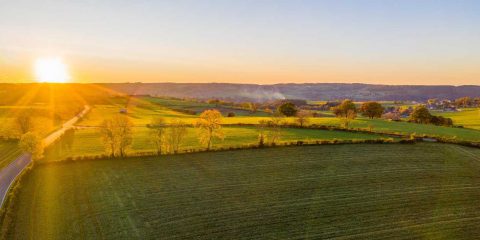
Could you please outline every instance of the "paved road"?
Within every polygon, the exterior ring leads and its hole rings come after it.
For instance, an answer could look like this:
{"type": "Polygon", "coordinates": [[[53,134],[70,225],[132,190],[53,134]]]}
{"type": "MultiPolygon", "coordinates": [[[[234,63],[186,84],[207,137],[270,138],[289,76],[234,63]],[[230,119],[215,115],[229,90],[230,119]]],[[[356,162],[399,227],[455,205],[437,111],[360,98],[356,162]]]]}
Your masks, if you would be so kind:
{"type": "Polygon", "coordinates": [[[89,111],[90,111],[90,106],[86,105],[84,108],[84,110],[71,119],[64,123],[61,128],[52,133],[46,137],[43,141],[44,147],[48,146],[54,142],[60,137],[64,134],[65,131],[73,127],[75,123],[89,111]]]}
{"type": "MultiPolygon", "coordinates": [[[[3,202],[8,191],[11,185],[17,177],[31,161],[31,158],[29,154],[24,153],[17,158],[4,168],[0,170],[0,206],[3,206],[3,202]]],[[[65,131],[73,127],[75,123],[91,109],[87,104],[84,108],[84,110],[68,121],[61,126],[63,127],[59,129],[47,136],[43,141],[45,148],[54,142],[63,135],[65,131]]]]}

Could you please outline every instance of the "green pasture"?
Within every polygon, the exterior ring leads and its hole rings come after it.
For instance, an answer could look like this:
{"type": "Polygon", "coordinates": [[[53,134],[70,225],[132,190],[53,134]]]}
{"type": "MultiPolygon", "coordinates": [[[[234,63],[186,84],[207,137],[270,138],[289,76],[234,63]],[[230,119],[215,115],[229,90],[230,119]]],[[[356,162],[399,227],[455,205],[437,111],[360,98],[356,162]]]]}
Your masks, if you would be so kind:
{"type": "Polygon", "coordinates": [[[398,107],[403,108],[414,107],[420,104],[417,102],[407,101],[396,103],[393,101],[377,101],[384,107],[398,107]]]}
{"type": "MultiPolygon", "coordinates": [[[[44,161],[50,161],[61,160],[70,157],[100,155],[105,153],[104,147],[99,129],[95,128],[88,128],[86,129],[79,129],[75,131],[73,143],[71,147],[67,146],[61,142],[48,149],[44,161]]],[[[355,139],[363,140],[364,139],[378,139],[387,137],[373,134],[337,131],[286,128],[281,130],[280,143],[301,140],[305,141],[314,140],[331,140],[336,139],[340,140],[355,139]]],[[[212,148],[229,147],[237,147],[258,143],[258,130],[254,127],[240,127],[231,126],[221,128],[225,136],[223,140],[216,139],[212,148]]],[[[133,130],[133,143],[130,150],[130,153],[151,151],[155,151],[155,147],[151,139],[151,130],[145,127],[135,127],[133,130]]],[[[188,132],[179,150],[206,148],[199,143],[199,130],[195,128],[188,128],[188,132]]],[[[268,136],[266,141],[269,141],[268,136]]]]}
{"type": "MultiPolygon", "coordinates": [[[[401,122],[382,120],[384,119],[371,119],[360,117],[350,123],[350,128],[361,128],[365,129],[371,126],[373,131],[388,132],[406,134],[410,134],[414,133],[420,135],[425,135],[452,138],[469,141],[480,141],[480,131],[472,129],[467,129],[430,125],[432,124],[420,124],[407,122],[403,121],[401,122]]],[[[327,125],[340,126],[341,121],[337,118],[315,118],[310,122],[322,125],[327,125]]]]}
{"type": "MultiPolygon", "coordinates": [[[[186,123],[193,124],[198,119],[198,115],[191,115],[179,112],[160,106],[151,105],[139,107],[132,106],[127,109],[127,114],[124,114],[129,117],[136,126],[145,126],[150,123],[154,118],[161,117],[167,120],[167,122],[173,119],[180,119],[186,123]]],[[[95,105],[87,116],[77,124],[83,126],[100,126],[103,120],[121,114],[119,111],[125,107],[122,105],[95,105]]],[[[257,124],[259,120],[263,119],[267,120],[271,119],[268,117],[244,116],[228,117],[224,116],[223,123],[228,124],[236,124],[240,123],[249,124],[257,124]]]]}
{"type": "Polygon", "coordinates": [[[32,130],[41,136],[45,136],[62,126],[61,125],[66,121],[78,113],[73,111],[66,115],[62,115],[59,120],[59,115],[54,114],[55,107],[62,108],[69,108],[65,105],[61,105],[33,104],[31,105],[20,105],[16,106],[8,105],[0,106],[0,127],[0,137],[11,138],[18,138],[19,134],[17,124],[17,117],[22,113],[27,113],[31,117],[32,125],[32,130]]]}
{"type": "Polygon", "coordinates": [[[370,144],[273,148],[187,154],[169,156],[76,162],[71,163],[39,165],[23,179],[13,210],[15,217],[6,234],[6,239],[385,239],[476,239],[480,234],[480,150],[451,145],[422,143],[418,144],[370,144]]]}
{"type": "Polygon", "coordinates": [[[178,109],[181,110],[188,110],[196,112],[198,115],[205,110],[210,109],[215,109],[219,110],[222,114],[226,116],[229,112],[233,112],[237,116],[268,116],[268,114],[262,111],[258,111],[254,113],[248,110],[236,108],[232,106],[228,106],[219,104],[212,104],[200,102],[184,100],[170,99],[161,98],[145,97],[147,98],[142,98],[142,100],[151,102],[157,105],[174,110],[178,109]]]}
{"type": "MultiPolygon", "coordinates": [[[[425,135],[441,137],[453,138],[470,141],[480,141],[480,131],[473,129],[466,129],[431,125],[427,124],[419,124],[402,121],[403,122],[390,121],[382,119],[371,119],[359,116],[359,117],[351,122],[349,128],[355,128],[368,129],[372,128],[373,131],[381,132],[396,133],[408,135],[414,133],[420,135],[425,135]]],[[[341,119],[334,117],[319,117],[315,118],[310,118],[310,124],[313,124],[340,127],[342,123],[341,119]]],[[[261,119],[267,120],[271,118],[251,117],[236,117],[234,118],[224,118],[223,123],[235,124],[244,123],[256,124],[261,119]]],[[[284,118],[284,121],[290,123],[295,123],[296,118],[284,118]]]]}
{"type": "Polygon", "coordinates": [[[467,128],[477,129],[480,130],[480,108],[468,108],[466,109],[460,109],[460,111],[456,112],[432,112],[432,114],[452,118],[454,125],[458,125],[467,128]]]}
{"type": "MultiPolygon", "coordinates": [[[[420,135],[425,135],[452,138],[469,141],[480,141],[480,131],[474,129],[446,127],[432,125],[411,123],[403,121],[401,122],[389,121],[381,119],[370,119],[360,116],[351,122],[350,127],[352,128],[373,129],[373,131],[396,133],[409,135],[414,133],[420,135]]],[[[140,107],[132,107],[128,109],[128,116],[137,127],[143,127],[150,123],[154,117],[162,117],[169,121],[175,118],[181,118],[184,122],[192,124],[197,120],[198,116],[183,114],[163,107],[152,105],[145,105],[140,107]]],[[[111,117],[120,114],[121,105],[97,105],[91,111],[79,124],[83,126],[100,126],[103,119],[111,117]]],[[[225,124],[257,124],[261,120],[270,120],[270,117],[260,116],[237,116],[235,117],[224,117],[222,121],[225,124]]],[[[341,119],[332,116],[322,117],[310,118],[310,124],[333,126],[341,127],[341,119]]],[[[462,117],[463,121],[471,123],[470,127],[477,122],[474,110],[468,112],[462,117]]],[[[291,117],[282,119],[288,123],[295,123],[295,118],[291,117]]],[[[454,117],[454,123],[457,124],[456,120],[454,117]]]]}
{"type": "MultiPolygon", "coordinates": [[[[128,107],[126,116],[130,118],[135,125],[140,126],[145,126],[151,122],[153,118],[162,117],[168,120],[174,118],[180,118],[187,122],[194,122],[196,116],[180,113],[166,108],[158,107],[151,105],[144,105],[140,107],[134,106],[128,107]]],[[[83,126],[100,126],[104,119],[112,118],[113,116],[123,114],[119,111],[126,108],[124,105],[120,105],[97,105],[93,106],[89,114],[88,114],[77,124],[83,126]]]]}

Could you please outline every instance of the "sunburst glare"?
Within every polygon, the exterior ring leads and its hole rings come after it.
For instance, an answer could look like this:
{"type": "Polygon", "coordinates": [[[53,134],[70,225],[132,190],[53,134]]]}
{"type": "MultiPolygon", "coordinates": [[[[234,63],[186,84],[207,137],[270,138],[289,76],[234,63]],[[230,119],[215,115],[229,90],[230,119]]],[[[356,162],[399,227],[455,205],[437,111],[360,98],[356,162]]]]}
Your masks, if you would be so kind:
{"type": "Polygon", "coordinates": [[[36,81],[39,82],[62,83],[70,81],[70,77],[67,66],[62,60],[61,58],[57,57],[53,57],[49,58],[40,58],[35,61],[35,71],[36,81]]]}

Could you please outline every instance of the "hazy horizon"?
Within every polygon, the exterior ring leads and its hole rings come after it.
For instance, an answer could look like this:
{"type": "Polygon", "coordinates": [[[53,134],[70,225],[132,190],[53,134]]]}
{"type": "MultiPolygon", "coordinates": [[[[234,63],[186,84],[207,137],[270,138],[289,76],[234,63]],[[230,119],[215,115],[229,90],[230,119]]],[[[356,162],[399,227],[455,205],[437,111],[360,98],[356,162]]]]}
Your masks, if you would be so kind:
{"type": "Polygon", "coordinates": [[[16,83],[21,82],[50,81],[48,77],[58,77],[58,72],[40,75],[34,70],[39,60],[58,57],[66,67],[65,80],[82,83],[137,82],[223,83],[275,84],[280,83],[357,83],[395,85],[478,85],[480,77],[480,29],[477,24],[480,20],[480,3],[476,1],[259,1],[179,1],[165,2],[89,1],[75,2],[19,0],[4,2],[0,11],[0,82],[16,83]]]}
{"type": "Polygon", "coordinates": [[[375,83],[353,82],[291,82],[269,83],[255,83],[221,82],[174,82],[170,81],[146,82],[130,82],[126,81],[122,82],[82,82],[72,81],[63,83],[41,82],[33,81],[28,82],[0,82],[0,84],[81,84],[90,85],[111,84],[182,84],[186,85],[191,84],[221,84],[244,85],[256,85],[261,86],[284,85],[294,84],[297,85],[303,85],[326,84],[335,84],[352,85],[357,84],[364,85],[387,86],[415,86],[438,87],[480,87],[480,84],[461,84],[459,85],[445,84],[389,84],[375,83]]]}

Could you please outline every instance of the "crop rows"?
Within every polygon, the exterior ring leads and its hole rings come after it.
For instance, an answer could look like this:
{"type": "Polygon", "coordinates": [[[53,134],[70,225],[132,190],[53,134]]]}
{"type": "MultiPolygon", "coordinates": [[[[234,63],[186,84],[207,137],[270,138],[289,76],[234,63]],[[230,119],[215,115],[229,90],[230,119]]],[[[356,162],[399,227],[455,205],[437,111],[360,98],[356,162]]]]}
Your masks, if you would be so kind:
{"type": "Polygon", "coordinates": [[[380,238],[443,238],[467,239],[479,235],[480,213],[480,163],[474,158],[480,151],[461,147],[441,144],[389,145],[360,145],[292,147],[192,154],[154,158],[136,158],[125,160],[105,160],[40,166],[28,176],[20,193],[17,218],[10,237],[47,237],[51,239],[80,238],[95,238],[118,239],[141,238],[182,239],[187,238],[210,239],[293,238],[375,239],[380,238]]]}

